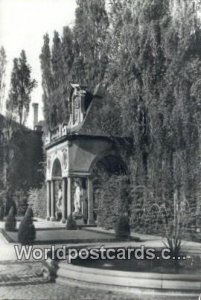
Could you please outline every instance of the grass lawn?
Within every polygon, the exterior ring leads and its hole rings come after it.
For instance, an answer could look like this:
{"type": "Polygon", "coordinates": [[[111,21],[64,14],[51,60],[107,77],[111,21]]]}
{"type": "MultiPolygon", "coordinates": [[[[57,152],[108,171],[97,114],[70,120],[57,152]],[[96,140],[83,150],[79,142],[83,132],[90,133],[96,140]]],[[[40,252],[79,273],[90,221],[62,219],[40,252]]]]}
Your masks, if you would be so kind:
{"type": "MultiPolygon", "coordinates": [[[[47,230],[43,229],[39,229],[41,230],[36,230],[36,239],[34,243],[35,244],[49,244],[72,243],[93,242],[106,242],[113,241],[115,240],[115,236],[111,234],[100,233],[88,231],[83,229],[84,230],[77,230],[55,229],[49,229],[47,230]]],[[[16,231],[12,232],[8,232],[4,230],[2,230],[2,232],[9,242],[18,242],[18,232],[16,231]]]]}

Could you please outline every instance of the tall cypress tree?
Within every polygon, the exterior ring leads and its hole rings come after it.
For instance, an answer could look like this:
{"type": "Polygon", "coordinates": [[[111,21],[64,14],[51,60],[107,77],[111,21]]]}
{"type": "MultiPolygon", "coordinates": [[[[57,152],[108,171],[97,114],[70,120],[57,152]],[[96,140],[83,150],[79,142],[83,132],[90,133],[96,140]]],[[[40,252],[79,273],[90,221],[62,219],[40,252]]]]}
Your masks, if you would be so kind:
{"type": "Polygon", "coordinates": [[[15,58],[13,62],[13,68],[11,76],[11,84],[8,101],[7,102],[7,108],[8,112],[9,112],[16,116],[16,118],[20,124],[25,124],[27,116],[28,116],[29,109],[29,105],[31,100],[30,96],[32,91],[35,87],[37,82],[33,79],[31,79],[31,67],[28,65],[26,55],[24,50],[22,50],[19,58],[15,58]]]}
{"type": "Polygon", "coordinates": [[[68,82],[72,80],[72,77],[71,72],[74,60],[74,38],[72,30],[67,26],[63,28],[62,43],[62,49],[64,73],[65,80],[68,85],[68,82]]]}
{"type": "Polygon", "coordinates": [[[41,52],[40,57],[41,66],[42,74],[42,81],[43,95],[43,99],[44,109],[45,121],[48,128],[50,124],[50,95],[53,88],[53,79],[51,67],[51,54],[50,47],[49,42],[50,44],[49,35],[47,34],[45,35],[44,36],[44,41],[41,52]]]}
{"type": "Polygon", "coordinates": [[[89,87],[94,88],[96,84],[100,83],[103,79],[106,71],[108,60],[107,56],[106,41],[108,27],[109,25],[107,13],[105,7],[105,0],[87,0],[85,1],[77,0],[76,18],[75,23],[74,29],[75,43],[75,60],[79,67],[84,69],[79,71],[83,72],[84,78],[79,79],[85,84],[89,87]]]}
{"type": "Polygon", "coordinates": [[[52,63],[53,83],[54,83],[53,87],[53,91],[51,95],[53,118],[52,123],[56,125],[56,124],[64,122],[66,123],[67,121],[68,112],[67,107],[67,85],[69,85],[70,84],[66,82],[66,76],[65,76],[67,69],[65,72],[66,64],[65,65],[66,60],[64,58],[64,49],[59,34],[55,31],[54,33],[52,51],[52,63]]]}
{"type": "Polygon", "coordinates": [[[56,30],[54,33],[52,49],[52,56],[51,60],[52,64],[52,71],[53,75],[54,89],[58,88],[58,87],[64,80],[64,73],[63,62],[62,43],[58,32],[56,30]]]}
{"type": "Polygon", "coordinates": [[[51,128],[54,127],[60,123],[68,121],[67,94],[67,90],[71,76],[70,70],[72,66],[73,60],[72,55],[73,39],[72,34],[69,28],[64,28],[63,36],[61,41],[59,34],[55,30],[54,34],[52,47],[52,51],[50,51],[50,45],[49,36],[47,35],[44,36],[44,45],[43,45],[40,57],[41,62],[42,76],[43,96],[45,119],[47,128],[51,128]]]}
{"type": "Polygon", "coordinates": [[[6,65],[7,61],[6,60],[6,56],[5,49],[2,47],[1,46],[0,53],[0,113],[2,110],[3,102],[4,98],[5,86],[5,79],[6,65]]]}
{"type": "MultiPolygon", "coordinates": [[[[194,3],[175,1],[176,5],[173,7],[171,1],[148,0],[143,2],[143,6],[139,5],[140,1],[120,1],[113,1],[115,16],[111,34],[113,38],[112,45],[118,42],[118,48],[112,49],[109,75],[112,80],[109,89],[120,106],[124,134],[132,135],[134,142],[135,152],[129,164],[133,186],[140,185],[146,187],[150,192],[151,198],[160,203],[167,202],[172,206],[174,193],[179,194],[179,202],[195,198],[198,192],[199,182],[196,172],[200,173],[198,159],[200,130],[198,125],[200,118],[199,99],[200,83],[199,79],[200,69],[200,35],[199,20],[194,3]],[[116,41],[115,30],[118,34],[118,41],[116,41]],[[120,6],[114,6],[118,2],[120,6]]],[[[137,203],[135,198],[134,203],[137,203]]]]}

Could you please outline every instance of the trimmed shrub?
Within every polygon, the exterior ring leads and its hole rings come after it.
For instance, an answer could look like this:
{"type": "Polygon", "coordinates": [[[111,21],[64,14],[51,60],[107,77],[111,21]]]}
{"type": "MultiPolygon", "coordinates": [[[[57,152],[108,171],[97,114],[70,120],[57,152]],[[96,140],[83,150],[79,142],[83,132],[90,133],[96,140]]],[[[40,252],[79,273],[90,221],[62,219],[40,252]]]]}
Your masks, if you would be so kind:
{"type": "Polygon", "coordinates": [[[33,243],[35,239],[36,234],[35,227],[33,223],[33,211],[31,207],[28,207],[28,208],[24,217],[20,224],[18,232],[18,239],[20,243],[24,245],[33,244],[33,243]]]}
{"type": "Polygon", "coordinates": [[[25,217],[29,218],[33,220],[33,216],[34,216],[32,207],[28,207],[27,211],[26,212],[25,217]]]}
{"type": "Polygon", "coordinates": [[[117,221],[115,228],[115,230],[116,238],[121,239],[128,239],[130,236],[130,228],[129,219],[127,214],[123,214],[125,215],[121,215],[117,221]]]}
{"type": "Polygon", "coordinates": [[[74,218],[72,214],[69,215],[71,216],[69,216],[67,221],[66,228],[68,230],[76,230],[77,228],[76,220],[74,218]]]}
{"type": "Polygon", "coordinates": [[[16,220],[15,216],[16,216],[15,208],[12,206],[9,211],[9,213],[6,219],[5,226],[5,230],[8,231],[15,231],[16,227],[16,220]]]}
{"type": "Polygon", "coordinates": [[[9,213],[11,207],[13,207],[14,211],[14,214],[16,217],[17,213],[17,208],[16,203],[14,199],[13,194],[7,194],[5,201],[5,215],[7,216],[9,213]]]}

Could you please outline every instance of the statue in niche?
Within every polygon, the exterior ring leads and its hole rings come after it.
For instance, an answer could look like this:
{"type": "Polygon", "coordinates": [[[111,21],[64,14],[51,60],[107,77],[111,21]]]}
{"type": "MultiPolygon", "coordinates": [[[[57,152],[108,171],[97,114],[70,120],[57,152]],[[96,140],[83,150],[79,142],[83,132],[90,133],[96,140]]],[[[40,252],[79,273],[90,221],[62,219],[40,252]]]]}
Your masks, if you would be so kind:
{"type": "Polygon", "coordinates": [[[75,184],[74,199],[74,210],[73,214],[78,214],[80,213],[81,205],[81,201],[82,189],[80,185],[80,182],[79,181],[75,181],[75,182],[74,186],[75,184]]]}
{"type": "Polygon", "coordinates": [[[76,182],[75,180],[75,184],[74,199],[74,210],[73,214],[83,214],[83,208],[84,202],[86,198],[86,191],[82,186],[82,182],[77,180],[76,182]]]}
{"type": "Polygon", "coordinates": [[[57,197],[56,206],[56,217],[57,221],[60,221],[62,218],[62,197],[63,199],[62,195],[62,191],[61,182],[59,185],[57,197]]]}

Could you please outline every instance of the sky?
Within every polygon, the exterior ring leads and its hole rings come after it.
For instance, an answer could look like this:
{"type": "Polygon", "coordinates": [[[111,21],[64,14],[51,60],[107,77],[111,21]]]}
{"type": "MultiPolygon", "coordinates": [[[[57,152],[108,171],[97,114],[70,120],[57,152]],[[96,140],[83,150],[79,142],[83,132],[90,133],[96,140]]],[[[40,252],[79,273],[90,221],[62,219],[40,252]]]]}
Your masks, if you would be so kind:
{"type": "MultiPolygon", "coordinates": [[[[39,57],[43,43],[43,36],[47,32],[52,40],[54,29],[61,33],[64,26],[73,26],[74,20],[74,15],[76,4],[76,0],[0,0],[0,47],[4,46],[6,53],[8,62],[7,66],[6,83],[8,92],[10,80],[10,73],[12,69],[12,63],[14,58],[19,56],[22,49],[24,49],[27,55],[27,59],[32,69],[32,77],[36,79],[38,83],[38,86],[32,94],[32,103],[34,102],[39,103],[39,119],[43,118],[42,109],[42,101],[41,74],[39,57]]],[[[32,119],[32,105],[30,105],[30,114],[27,122],[27,126],[32,127],[33,122],[32,119]]]]}

